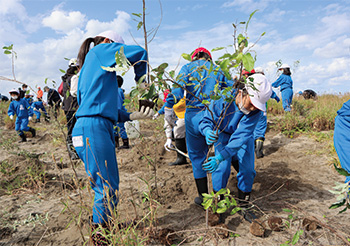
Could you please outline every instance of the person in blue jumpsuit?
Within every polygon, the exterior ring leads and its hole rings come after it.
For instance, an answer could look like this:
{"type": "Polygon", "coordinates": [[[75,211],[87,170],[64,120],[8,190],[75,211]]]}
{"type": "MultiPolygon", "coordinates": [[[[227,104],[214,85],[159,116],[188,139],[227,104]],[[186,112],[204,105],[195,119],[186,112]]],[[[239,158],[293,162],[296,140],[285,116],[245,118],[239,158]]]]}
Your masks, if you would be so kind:
{"type": "Polygon", "coordinates": [[[31,106],[33,102],[33,98],[31,94],[30,93],[26,93],[24,97],[25,101],[26,99],[30,106],[31,106]]]}
{"type": "Polygon", "coordinates": [[[106,31],[94,37],[87,38],[81,46],[78,55],[78,63],[81,68],[78,83],[77,98],[79,107],[76,113],[77,122],[74,127],[72,135],[73,144],[79,156],[84,163],[86,171],[89,177],[92,188],[95,192],[92,221],[93,226],[104,225],[108,225],[110,215],[117,208],[119,185],[119,176],[115,148],[115,143],[113,127],[116,123],[125,121],[152,117],[154,112],[149,108],[141,108],[139,112],[128,113],[119,109],[119,101],[118,86],[115,72],[108,72],[101,67],[112,67],[116,65],[115,54],[123,48],[125,56],[134,67],[135,77],[136,82],[147,72],[147,54],[146,50],[139,46],[133,45],[125,45],[123,40],[118,34],[113,31],[106,31]],[[90,48],[93,43],[94,47],[90,48]]]}
{"type": "Polygon", "coordinates": [[[47,114],[46,110],[44,106],[41,98],[37,98],[38,100],[32,103],[31,107],[33,111],[36,116],[36,120],[35,123],[39,123],[40,121],[41,114],[40,110],[44,113],[45,117],[45,121],[49,122],[49,116],[47,114]]]}
{"type": "Polygon", "coordinates": [[[208,145],[215,144],[215,157],[209,157],[207,162],[203,164],[203,169],[208,172],[212,173],[213,190],[216,192],[223,188],[226,188],[231,169],[231,163],[238,162],[237,173],[238,200],[242,201],[241,206],[246,205],[250,198],[250,195],[256,173],[254,165],[255,158],[254,155],[254,130],[261,116],[261,111],[266,112],[266,102],[271,96],[272,90],[270,84],[264,75],[260,74],[253,74],[248,77],[255,79],[251,82],[255,85],[251,86],[240,82],[235,83],[237,89],[233,93],[234,97],[229,102],[223,98],[213,102],[209,107],[213,115],[207,110],[199,125],[199,130],[205,138],[208,145]],[[225,116],[222,112],[226,112],[225,116]],[[258,90],[253,89],[254,87],[258,90]]]}
{"type": "MultiPolygon", "coordinates": [[[[262,158],[264,157],[263,148],[263,144],[265,139],[265,135],[267,128],[267,116],[265,112],[261,111],[260,114],[261,115],[259,120],[254,131],[255,149],[255,154],[257,159],[262,158]]],[[[264,72],[263,68],[259,67],[258,67],[254,69],[256,74],[260,74],[265,75],[264,72]]],[[[276,93],[272,90],[272,93],[271,98],[276,100],[278,104],[280,100],[276,93]]]]}
{"type": "Polygon", "coordinates": [[[284,111],[288,112],[291,111],[292,100],[293,96],[293,82],[291,76],[290,66],[286,64],[283,64],[279,69],[279,70],[283,70],[283,72],[279,77],[271,86],[275,88],[280,87],[280,89],[282,97],[282,103],[284,110],[284,111]]]}
{"type": "MultiPolygon", "coordinates": [[[[184,97],[184,89],[186,89],[186,110],[185,117],[186,139],[188,154],[191,162],[196,185],[199,194],[208,193],[207,180],[207,174],[205,170],[203,170],[202,165],[208,152],[208,147],[205,140],[198,128],[199,123],[203,116],[205,111],[205,107],[202,103],[203,100],[210,100],[210,95],[212,95],[215,87],[217,84],[219,90],[228,86],[232,86],[233,83],[226,78],[220,69],[216,72],[212,71],[209,75],[208,71],[212,65],[215,69],[217,67],[213,64],[211,54],[207,49],[200,47],[193,52],[191,57],[192,61],[181,68],[177,81],[177,84],[181,85],[181,87],[172,89],[170,94],[167,97],[164,110],[164,119],[170,123],[172,119],[172,107],[184,97]],[[208,69],[202,69],[203,65],[208,69]]],[[[201,205],[202,201],[195,197],[195,203],[201,205]]]]}
{"type": "MultiPolygon", "coordinates": [[[[343,104],[342,108],[337,111],[337,115],[335,119],[334,138],[334,146],[335,148],[340,161],[341,167],[347,171],[349,174],[350,172],[350,100],[349,100],[343,104]]],[[[346,183],[350,182],[350,176],[347,176],[345,180],[346,183]]]]}
{"type": "Polygon", "coordinates": [[[12,99],[12,101],[9,106],[8,110],[8,114],[11,120],[13,120],[15,114],[17,116],[15,124],[15,129],[21,138],[22,139],[18,142],[26,142],[26,136],[24,132],[24,131],[28,131],[31,132],[33,137],[35,137],[36,133],[35,129],[28,126],[29,121],[32,119],[33,113],[33,112],[28,102],[23,98],[19,98],[19,94],[21,93],[15,89],[14,89],[9,92],[12,99]]]}
{"type": "MultiPolygon", "coordinates": [[[[123,122],[118,122],[116,126],[114,126],[115,146],[119,149],[128,149],[130,148],[129,143],[129,141],[125,127],[125,123],[123,122]],[[119,137],[121,137],[123,144],[122,146],[119,146],[119,137]]],[[[118,88],[119,98],[120,101],[119,102],[120,109],[126,111],[124,104],[125,97],[124,93],[124,89],[121,88],[123,84],[123,79],[121,76],[117,75],[118,88]]]]}

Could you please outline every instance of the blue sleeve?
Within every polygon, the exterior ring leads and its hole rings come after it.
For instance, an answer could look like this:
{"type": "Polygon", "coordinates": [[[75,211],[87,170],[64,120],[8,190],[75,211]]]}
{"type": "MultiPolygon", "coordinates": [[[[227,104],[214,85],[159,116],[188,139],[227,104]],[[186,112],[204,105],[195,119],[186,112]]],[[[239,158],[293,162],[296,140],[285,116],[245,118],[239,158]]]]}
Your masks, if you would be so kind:
{"type": "Polygon", "coordinates": [[[9,116],[17,114],[16,113],[16,111],[15,111],[13,103],[11,102],[8,109],[8,114],[9,116]]]}
{"type": "Polygon", "coordinates": [[[130,118],[130,114],[132,113],[127,112],[124,107],[124,110],[123,108],[119,110],[118,111],[118,122],[123,123],[127,121],[131,121],[130,118]]]}
{"type": "Polygon", "coordinates": [[[272,90],[271,98],[277,100],[275,101],[279,101],[280,100],[276,93],[272,90]]]}
{"type": "Polygon", "coordinates": [[[172,89],[172,93],[168,94],[167,99],[166,97],[166,101],[164,105],[164,106],[168,108],[173,108],[173,106],[179,102],[184,96],[184,90],[181,88],[174,88],[176,89],[172,89]]]}
{"type": "Polygon", "coordinates": [[[224,159],[228,159],[237,154],[237,152],[247,140],[248,139],[253,136],[253,133],[256,126],[259,120],[260,116],[260,111],[257,111],[244,116],[239,123],[238,127],[234,133],[231,136],[228,143],[225,147],[220,153],[223,157],[224,159]]]}
{"type": "Polygon", "coordinates": [[[199,130],[202,135],[205,136],[205,132],[207,129],[212,130],[214,130],[215,126],[214,120],[216,122],[218,122],[221,112],[223,109],[222,104],[222,100],[218,100],[220,101],[213,101],[211,105],[209,106],[210,111],[213,113],[213,118],[212,116],[209,111],[209,110],[206,110],[205,109],[203,118],[200,120],[199,125],[199,130]]]}
{"type": "Polygon", "coordinates": [[[160,110],[159,109],[158,114],[164,114],[165,103],[160,110]]]}
{"type": "Polygon", "coordinates": [[[283,76],[281,75],[273,84],[272,82],[272,87],[276,88],[280,86],[282,84],[283,80],[283,76]]]}
{"type": "Polygon", "coordinates": [[[42,104],[41,103],[41,108],[43,112],[47,113],[44,105],[42,104]]]}
{"type": "Polygon", "coordinates": [[[30,117],[33,116],[33,110],[31,106],[28,102],[27,100],[23,100],[23,103],[25,107],[28,111],[28,114],[30,117]]]}

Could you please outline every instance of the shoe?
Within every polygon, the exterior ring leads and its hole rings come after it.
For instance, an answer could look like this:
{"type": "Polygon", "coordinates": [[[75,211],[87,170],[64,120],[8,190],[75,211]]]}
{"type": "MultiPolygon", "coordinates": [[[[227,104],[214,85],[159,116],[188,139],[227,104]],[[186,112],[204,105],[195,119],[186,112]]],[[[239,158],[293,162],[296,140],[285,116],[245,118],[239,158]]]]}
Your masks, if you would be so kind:
{"type": "Polygon", "coordinates": [[[20,135],[21,139],[19,142],[19,143],[26,142],[27,142],[26,137],[27,136],[23,133],[24,134],[20,135]]]}
{"type": "Polygon", "coordinates": [[[45,117],[45,121],[48,122],[50,122],[50,117],[46,115],[45,117]]]}
{"type": "Polygon", "coordinates": [[[34,128],[30,128],[29,131],[30,132],[32,133],[32,137],[35,137],[36,135],[36,130],[34,128]]]}
{"type": "Polygon", "coordinates": [[[255,154],[257,159],[263,158],[264,156],[263,152],[263,148],[264,138],[260,137],[259,138],[255,140],[255,154]]]}
{"type": "Polygon", "coordinates": [[[207,184],[208,180],[207,177],[203,177],[205,178],[195,179],[195,181],[196,185],[199,196],[194,199],[194,203],[202,208],[204,208],[202,204],[203,202],[203,198],[202,194],[204,193],[208,194],[208,188],[207,184]]]}
{"type": "Polygon", "coordinates": [[[117,148],[120,149],[129,149],[130,148],[129,144],[129,140],[127,137],[126,139],[122,139],[123,145],[117,148]]]}
{"type": "Polygon", "coordinates": [[[238,213],[243,216],[244,219],[250,223],[252,223],[257,217],[254,213],[252,209],[254,207],[249,204],[250,198],[250,192],[244,192],[239,189],[238,190],[238,207],[242,208],[241,209],[238,213]]]}
{"type": "MultiPolygon", "coordinates": [[[[175,139],[175,146],[181,151],[185,153],[187,153],[186,141],[185,138],[180,138],[182,139],[175,139]]],[[[175,162],[169,163],[170,166],[179,165],[188,164],[186,157],[181,154],[178,151],[177,154],[177,160],[176,158],[175,162]]]]}
{"type": "Polygon", "coordinates": [[[76,160],[80,159],[72,143],[73,142],[68,141],[66,142],[67,146],[68,152],[70,156],[71,160],[76,160]]]}
{"type": "Polygon", "coordinates": [[[40,118],[36,118],[35,123],[40,123],[40,118]]]}

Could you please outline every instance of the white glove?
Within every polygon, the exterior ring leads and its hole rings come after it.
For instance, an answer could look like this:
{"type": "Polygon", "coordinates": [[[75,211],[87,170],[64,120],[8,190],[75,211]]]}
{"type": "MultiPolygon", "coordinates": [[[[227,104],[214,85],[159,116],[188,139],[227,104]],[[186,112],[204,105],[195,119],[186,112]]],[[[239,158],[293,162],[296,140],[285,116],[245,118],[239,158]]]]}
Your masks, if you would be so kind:
{"type": "Polygon", "coordinates": [[[158,118],[160,114],[158,112],[151,118],[154,120],[158,118]]]}
{"type": "Polygon", "coordinates": [[[130,120],[136,120],[150,118],[153,116],[153,112],[151,108],[149,107],[144,108],[144,106],[142,106],[140,111],[131,113],[130,116],[130,120]]]}
{"type": "Polygon", "coordinates": [[[177,119],[175,114],[172,108],[166,108],[165,106],[164,111],[164,118],[168,123],[170,126],[174,127],[176,125],[175,122],[177,119]]]}
{"type": "Polygon", "coordinates": [[[11,115],[9,116],[12,121],[14,118],[14,117],[15,116],[11,115]]]}
{"type": "Polygon", "coordinates": [[[32,121],[33,117],[32,119],[32,116],[29,116],[28,120],[31,121],[32,121]]]}
{"type": "Polygon", "coordinates": [[[164,148],[168,151],[169,151],[171,150],[167,148],[174,148],[173,143],[172,145],[172,140],[168,138],[166,141],[165,145],[164,143],[164,148]]]}

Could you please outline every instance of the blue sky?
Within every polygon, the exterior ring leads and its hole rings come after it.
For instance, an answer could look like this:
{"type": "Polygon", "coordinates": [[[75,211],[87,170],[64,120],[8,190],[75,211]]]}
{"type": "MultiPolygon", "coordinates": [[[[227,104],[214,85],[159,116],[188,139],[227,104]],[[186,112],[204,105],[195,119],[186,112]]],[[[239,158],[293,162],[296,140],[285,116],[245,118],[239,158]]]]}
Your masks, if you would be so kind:
{"type": "MultiPolygon", "coordinates": [[[[189,53],[200,45],[210,50],[216,47],[232,45],[233,23],[246,20],[255,9],[259,10],[253,17],[247,32],[252,45],[263,31],[267,34],[253,47],[257,54],[256,66],[262,66],[271,82],[277,78],[275,62],[280,59],[291,66],[295,92],[310,88],[320,93],[350,92],[350,0],[211,0],[161,0],[163,16],[159,31],[149,47],[150,62],[153,67],[166,62],[178,72],[182,65],[187,62],[180,58],[182,53],[189,53]],[[293,67],[295,60],[300,62],[299,67],[293,67]]],[[[142,32],[135,29],[137,24],[133,19],[132,13],[142,13],[142,0],[110,1],[74,0],[66,1],[44,0],[0,0],[0,46],[13,44],[18,57],[15,62],[17,79],[34,87],[44,85],[45,77],[60,83],[62,74],[58,69],[67,69],[67,62],[64,58],[76,57],[79,47],[85,38],[96,35],[104,30],[113,29],[121,35],[127,44],[143,43],[142,32]]],[[[161,18],[159,0],[147,0],[146,5],[148,15],[146,20],[148,29],[157,27],[161,18]]],[[[1,52],[0,57],[0,76],[12,78],[10,58],[1,52]]],[[[6,94],[12,88],[19,85],[0,80],[0,93],[6,94]]],[[[127,91],[134,85],[133,76],[130,71],[125,78],[125,87],[127,91]]],[[[220,56],[220,52],[213,52],[214,59],[220,56]]]]}

